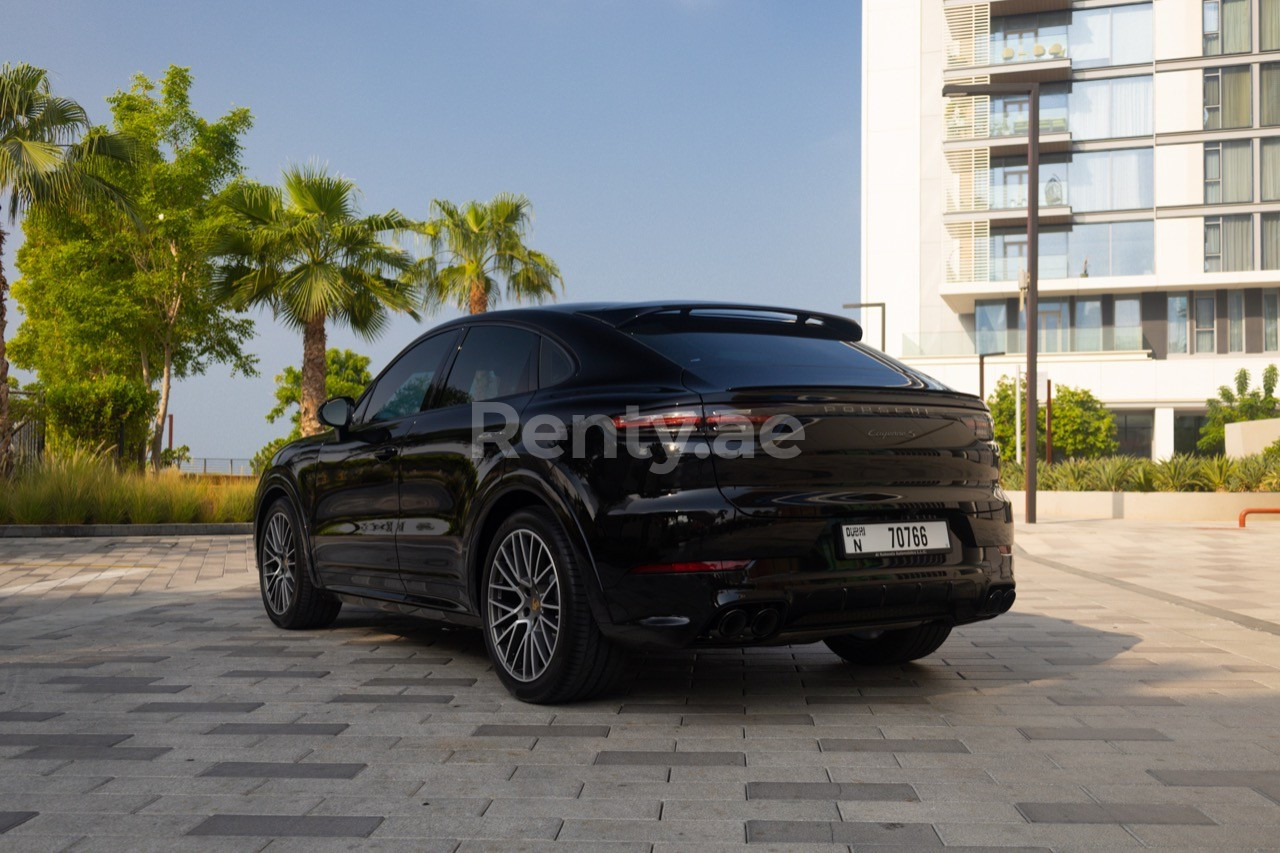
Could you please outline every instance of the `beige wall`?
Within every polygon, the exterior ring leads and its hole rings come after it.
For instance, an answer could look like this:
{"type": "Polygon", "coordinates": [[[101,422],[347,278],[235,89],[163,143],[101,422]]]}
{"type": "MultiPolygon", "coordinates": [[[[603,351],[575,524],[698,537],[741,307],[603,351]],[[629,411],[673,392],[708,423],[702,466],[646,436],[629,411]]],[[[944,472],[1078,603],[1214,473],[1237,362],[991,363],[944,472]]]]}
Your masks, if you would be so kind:
{"type": "Polygon", "coordinates": [[[1233,458],[1256,454],[1261,452],[1280,439],[1280,418],[1229,424],[1225,426],[1226,455],[1233,458]]]}
{"type": "Polygon", "coordinates": [[[1158,281],[1162,284],[1176,284],[1194,278],[1201,278],[1204,274],[1204,229],[1202,217],[1158,218],[1155,223],[1155,256],[1158,281]]]}
{"type": "MultiPolygon", "coordinates": [[[[940,228],[941,208],[922,211],[922,113],[920,95],[923,82],[925,15],[937,18],[940,29],[943,21],[942,4],[925,0],[865,0],[863,7],[862,49],[863,53],[862,246],[862,301],[886,303],[886,348],[890,353],[900,351],[903,334],[918,335],[922,283],[920,235],[924,227],[940,228]]],[[[931,139],[930,154],[940,157],[941,122],[931,139]]],[[[928,81],[940,90],[941,71],[936,67],[928,81]]],[[[945,46],[940,38],[927,48],[940,54],[945,46]]],[[[868,323],[878,322],[877,315],[867,313],[868,323]]]]}
{"type": "Polygon", "coordinates": [[[1204,156],[1202,143],[1193,144],[1163,145],[1156,146],[1154,156],[1155,174],[1159,177],[1155,184],[1155,201],[1157,206],[1201,205],[1204,200],[1204,156]]]}
{"type": "Polygon", "coordinates": [[[1154,125],[1156,133],[1170,133],[1203,130],[1203,72],[1198,69],[1158,72],[1154,78],[1154,88],[1155,110],[1154,125]]]}
{"type": "Polygon", "coordinates": [[[1153,7],[1154,50],[1155,60],[1174,59],[1197,56],[1202,53],[1201,0],[1154,0],[1153,7]]]}

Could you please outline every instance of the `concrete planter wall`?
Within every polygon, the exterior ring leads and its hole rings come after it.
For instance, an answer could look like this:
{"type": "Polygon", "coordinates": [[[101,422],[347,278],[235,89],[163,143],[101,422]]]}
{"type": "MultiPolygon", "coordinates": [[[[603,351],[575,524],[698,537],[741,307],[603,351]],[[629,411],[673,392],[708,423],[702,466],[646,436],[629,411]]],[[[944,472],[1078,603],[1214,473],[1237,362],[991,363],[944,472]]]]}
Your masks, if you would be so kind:
{"type": "MultiPolygon", "coordinates": [[[[1259,507],[1280,508],[1280,492],[1230,493],[1162,492],[1098,492],[1037,491],[1037,516],[1046,519],[1128,519],[1158,521],[1236,521],[1242,509],[1259,507]]],[[[1009,491],[1015,512],[1021,514],[1025,505],[1025,492],[1009,491]]],[[[1267,523],[1263,516],[1258,523],[1267,523]]]]}

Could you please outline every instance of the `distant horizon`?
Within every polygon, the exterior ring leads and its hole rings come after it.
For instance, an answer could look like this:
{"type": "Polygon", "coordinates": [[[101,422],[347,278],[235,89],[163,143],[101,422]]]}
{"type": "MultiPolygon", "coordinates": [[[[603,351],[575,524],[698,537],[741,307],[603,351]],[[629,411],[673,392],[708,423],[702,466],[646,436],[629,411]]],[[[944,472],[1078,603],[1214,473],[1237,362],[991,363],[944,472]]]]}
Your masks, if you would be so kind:
{"type": "MultiPolygon", "coordinates": [[[[158,78],[171,63],[192,67],[194,107],[209,119],[243,104],[256,121],[245,141],[245,174],[275,184],[285,164],[316,160],[358,183],[366,212],[395,208],[413,218],[427,218],[432,199],[487,199],[499,192],[524,193],[534,204],[531,244],[559,262],[566,282],[559,302],[638,301],[667,298],[749,302],[845,313],[841,305],[858,300],[858,188],[860,4],[827,0],[803,4],[682,0],[636,5],[621,3],[378,4],[376,14],[343,4],[233,3],[189,7],[181,20],[138,0],[110,5],[58,0],[12,5],[0,36],[0,61],[30,63],[49,70],[55,93],[79,100],[96,124],[110,120],[105,97],[128,87],[135,72],[158,78]],[[476,44],[503,61],[475,62],[476,44]]],[[[187,444],[195,457],[246,458],[289,429],[288,420],[267,424],[276,373],[301,361],[301,337],[258,310],[249,351],[259,356],[258,378],[231,377],[225,365],[175,384],[175,445],[187,444]]],[[[448,309],[416,321],[398,316],[374,343],[330,325],[328,345],[370,355],[374,374],[416,334],[459,313],[448,309]]],[[[20,232],[11,235],[3,259],[6,274],[15,281],[20,232]]],[[[11,301],[9,337],[22,320],[11,301]]]]}

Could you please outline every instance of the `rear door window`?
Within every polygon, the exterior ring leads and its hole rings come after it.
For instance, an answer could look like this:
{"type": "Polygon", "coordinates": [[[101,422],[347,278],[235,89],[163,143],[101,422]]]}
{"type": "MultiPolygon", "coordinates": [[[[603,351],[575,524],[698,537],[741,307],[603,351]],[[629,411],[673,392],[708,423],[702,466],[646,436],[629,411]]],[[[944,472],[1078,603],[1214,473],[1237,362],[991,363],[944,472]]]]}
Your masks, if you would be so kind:
{"type": "Polygon", "coordinates": [[[541,340],[539,376],[539,387],[544,388],[559,384],[572,376],[574,372],[574,364],[570,355],[559,345],[544,336],[541,340]]]}
{"type": "Polygon", "coordinates": [[[441,394],[439,405],[444,406],[478,402],[512,396],[532,390],[536,380],[540,336],[532,331],[509,326],[479,325],[468,330],[441,394]]]}

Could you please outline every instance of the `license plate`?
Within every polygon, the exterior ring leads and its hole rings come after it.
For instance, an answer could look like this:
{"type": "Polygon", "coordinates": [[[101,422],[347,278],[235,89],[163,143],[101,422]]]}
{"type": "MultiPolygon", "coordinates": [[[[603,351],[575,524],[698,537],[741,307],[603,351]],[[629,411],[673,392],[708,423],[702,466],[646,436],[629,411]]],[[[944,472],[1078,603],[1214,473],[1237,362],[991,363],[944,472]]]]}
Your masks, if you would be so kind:
{"type": "Polygon", "coordinates": [[[874,555],[936,552],[950,550],[948,527],[946,521],[913,521],[906,522],[842,525],[842,543],[845,557],[874,555]]]}

